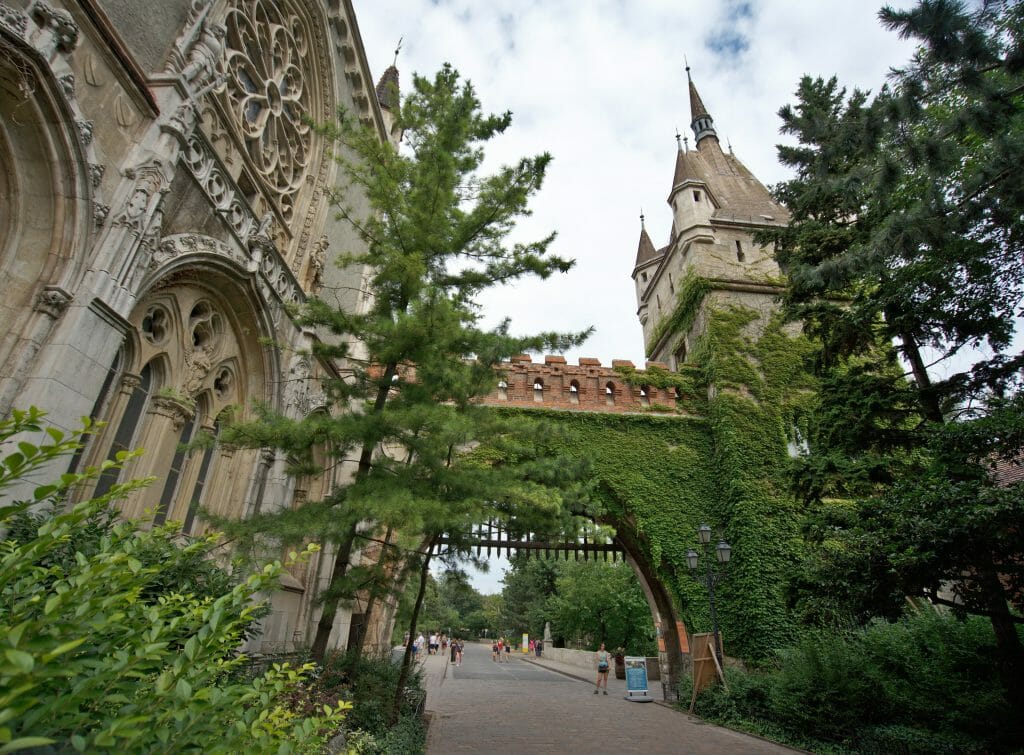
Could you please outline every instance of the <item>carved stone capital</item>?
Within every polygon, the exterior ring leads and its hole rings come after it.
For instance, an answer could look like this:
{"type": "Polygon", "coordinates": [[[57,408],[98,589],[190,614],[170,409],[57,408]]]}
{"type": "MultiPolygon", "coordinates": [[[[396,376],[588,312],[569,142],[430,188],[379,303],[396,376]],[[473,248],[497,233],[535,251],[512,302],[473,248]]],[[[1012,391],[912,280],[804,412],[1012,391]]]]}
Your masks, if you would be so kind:
{"type": "Polygon", "coordinates": [[[179,432],[185,422],[193,417],[195,410],[193,406],[181,397],[157,394],[152,398],[151,412],[171,420],[174,430],[179,432]]]}
{"type": "Polygon", "coordinates": [[[72,298],[70,294],[59,287],[53,286],[47,286],[38,295],[34,305],[35,310],[39,311],[55,320],[59,318],[66,310],[72,298]]]}

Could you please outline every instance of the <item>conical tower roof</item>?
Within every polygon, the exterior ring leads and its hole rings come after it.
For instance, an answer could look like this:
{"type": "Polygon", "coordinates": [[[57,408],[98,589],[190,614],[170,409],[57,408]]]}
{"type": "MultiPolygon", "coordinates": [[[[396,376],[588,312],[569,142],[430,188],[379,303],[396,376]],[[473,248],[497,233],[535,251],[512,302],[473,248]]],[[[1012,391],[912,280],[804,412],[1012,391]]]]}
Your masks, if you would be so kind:
{"type": "Polygon", "coordinates": [[[642,215],[641,217],[641,230],[636,258],[635,267],[639,267],[655,259],[660,256],[659,251],[655,248],[649,235],[646,230],[642,215]]]}
{"type": "Polygon", "coordinates": [[[399,103],[399,71],[395,65],[391,65],[385,70],[380,79],[375,91],[377,99],[381,107],[388,110],[392,110],[396,109],[399,103]]]}
{"type": "Polygon", "coordinates": [[[695,136],[695,145],[698,151],[701,147],[701,142],[706,138],[713,138],[717,144],[717,135],[712,117],[708,112],[690,75],[690,67],[686,66],[691,114],[691,127],[695,136]]]}

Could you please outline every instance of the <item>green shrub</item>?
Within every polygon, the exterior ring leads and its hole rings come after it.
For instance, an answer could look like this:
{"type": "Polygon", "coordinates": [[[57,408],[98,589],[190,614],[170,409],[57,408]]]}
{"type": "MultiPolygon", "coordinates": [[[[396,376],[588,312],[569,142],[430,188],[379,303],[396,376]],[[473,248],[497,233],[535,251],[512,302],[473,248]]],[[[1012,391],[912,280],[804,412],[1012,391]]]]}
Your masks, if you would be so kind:
{"type": "MultiPolygon", "coordinates": [[[[62,476],[58,482],[34,488],[33,503],[58,513],[34,519],[28,518],[29,501],[0,506],[0,532],[18,522],[18,539],[0,542],[0,753],[53,744],[59,751],[178,752],[294,752],[318,748],[328,733],[340,725],[345,705],[327,707],[310,717],[299,716],[284,704],[309,669],[277,665],[261,677],[241,684],[233,673],[245,659],[234,651],[259,608],[255,596],[275,586],[282,566],[273,563],[235,586],[202,596],[173,589],[162,580],[166,574],[189,569],[217,543],[213,536],[178,547],[176,530],[170,525],[142,532],[133,523],[111,521],[106,515],[110,501],[146,483],[138,481],[114,487],[108,495],[61,510],[74,488],[112,465],[62,476]],[[103,530],[99,538],[83,538],[93,546],[72,552],[68,546],[94,525],[103,530]]],[[[42,414],[34,409],[0,421],[0,491],[77,448],[77,434],[67,436],[52,428],[42,429],[42,414]],[[47,437],[37,445],[22,439],[42,431],[47,437]]]]}
{"type": "MultiPolygon", "coordinates": [[[[975,617],[964,621],[928,610],[892,623],[878,621],[861,630],[842,633],[815,632],[780,652],[777,667],[763,671],[727,670],[728,691],[719,685],[704,691],[698,697],[696,713],[712,721],[733,725],[802,746],[823,749],[813,743],[860,752],[1007,752],[1022,748],[1017,719],[1003,692],[996,662],[995,641],[989,621],[975,617]]],[[[680,685],[680,704],[689,705],[689,680],[680,685]]]]}
{"type": "Polygon", "coordinates": [[[360,753],[390,755],[394,753],[422,753],[425,745],[425,730],[415,705],[423,694],[421,674],[412,670],[407,680],[407,704],[403,707],[399,721],[394,727],[389,726],[389,719],[400,670],[398,665],[391,660],[390,652],[374,655],[358,656],[354,653],[337,652],[326,658],[313,688],[314,692],[329,699],[342,699],[352,704],[345,721],[349,748],[360,753]]]}

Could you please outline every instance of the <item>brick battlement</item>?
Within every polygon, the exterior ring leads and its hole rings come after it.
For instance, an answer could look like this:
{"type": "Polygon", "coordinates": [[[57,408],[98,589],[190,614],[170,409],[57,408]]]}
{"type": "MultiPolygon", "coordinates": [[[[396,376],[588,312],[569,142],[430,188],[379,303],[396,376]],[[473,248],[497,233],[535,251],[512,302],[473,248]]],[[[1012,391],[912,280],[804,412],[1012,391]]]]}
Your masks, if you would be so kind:
{"type": "MultiPolygon", "coordinates": [[[[530,355],[516,355],[498,369],[500,374],[494,390],[480,401],[488,406],[512,406],[611,413],[645,412],[658,413],[657,407],[668,407],[673,415],[684,399],[678,398],[674,388],[663,389],[651,386],[633,385],[625,381],[616,368],[636,369],[634,363],[628,360],[613,360],[611,367],[602,366],[600,360],[580,357],[578,365],[568,364],[563,356],[545,356],[543,363],[534,363],[530,355]]],[[[667,366],[659,362],[647,362],[645,368],[655,367],[667,370],[667,366]]]]}

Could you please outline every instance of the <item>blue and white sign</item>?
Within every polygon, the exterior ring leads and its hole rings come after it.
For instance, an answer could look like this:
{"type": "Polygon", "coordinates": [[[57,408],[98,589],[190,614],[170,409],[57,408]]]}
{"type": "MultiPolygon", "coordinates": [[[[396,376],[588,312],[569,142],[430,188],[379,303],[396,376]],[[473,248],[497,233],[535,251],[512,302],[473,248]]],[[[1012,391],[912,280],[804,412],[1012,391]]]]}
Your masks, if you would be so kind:
{"type": "Polygon", "coordinates": [[[654,699],[648,694],[648,685],[646,663],[646,657],[628,657],[624,658],[627,690],[626,700],[641,702],[650,702],[654,699]]]}

